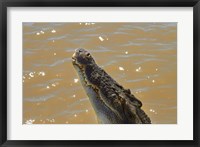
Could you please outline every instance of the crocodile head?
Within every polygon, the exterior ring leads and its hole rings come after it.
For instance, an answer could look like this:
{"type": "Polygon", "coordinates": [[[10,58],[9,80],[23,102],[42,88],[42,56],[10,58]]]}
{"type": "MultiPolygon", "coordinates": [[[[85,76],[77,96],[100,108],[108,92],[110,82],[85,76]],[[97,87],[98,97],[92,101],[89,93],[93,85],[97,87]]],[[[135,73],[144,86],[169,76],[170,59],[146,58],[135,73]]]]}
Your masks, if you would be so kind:
{"type": "Polygon", "coordinates": [[[76,49],[72,57],[72,63],[78,74],[82,85],[85,90],[96,113],[98,119],[100,123],[113,123],[122,124],[129,123],[146,124],[151,122],[149,118],[141,108],[142,104],[134,95],[132,95],[129,89],[125,89],[120,85],[95,63],[95,61],[91,55],[87,50],[83,49],[76,49]]]}

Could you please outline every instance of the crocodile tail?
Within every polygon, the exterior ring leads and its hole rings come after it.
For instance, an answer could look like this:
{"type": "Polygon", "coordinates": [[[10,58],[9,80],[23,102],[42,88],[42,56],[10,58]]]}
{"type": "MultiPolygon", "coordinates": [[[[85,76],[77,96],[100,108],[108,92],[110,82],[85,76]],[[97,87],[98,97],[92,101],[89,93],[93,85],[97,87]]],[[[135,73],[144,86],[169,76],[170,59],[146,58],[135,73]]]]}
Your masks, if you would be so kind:
{"type": "Polygon", "coordinates": [[[139,109],[136,110],[138,115],[141,120],[143,124],[151,124],[151,120],[150,119],[147,115],[143,110],[139,108],[139,109]]]}

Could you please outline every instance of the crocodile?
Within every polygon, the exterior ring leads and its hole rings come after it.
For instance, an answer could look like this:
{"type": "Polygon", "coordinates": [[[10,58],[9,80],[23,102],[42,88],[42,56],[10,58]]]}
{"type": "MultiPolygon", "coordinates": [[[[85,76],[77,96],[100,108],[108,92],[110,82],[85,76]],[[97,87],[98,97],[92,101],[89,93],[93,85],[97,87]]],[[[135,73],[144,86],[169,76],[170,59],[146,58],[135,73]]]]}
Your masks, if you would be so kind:
{"type": "Polygon", "coordinates": [[[85,91],[88,96],[94,110],[97,116],[98,122],[104,124],[151,124],[151,120],[147,115],[141,108],[143,103],[138,99],[131,93],[130,89],[126,89],[118,83],[100,67],[96,63],[94,59],[90,53],[86,50],[82,48],[77,48],[72,56],[72,63],[75,69],[78,74],[80,81],[85,91]]]}

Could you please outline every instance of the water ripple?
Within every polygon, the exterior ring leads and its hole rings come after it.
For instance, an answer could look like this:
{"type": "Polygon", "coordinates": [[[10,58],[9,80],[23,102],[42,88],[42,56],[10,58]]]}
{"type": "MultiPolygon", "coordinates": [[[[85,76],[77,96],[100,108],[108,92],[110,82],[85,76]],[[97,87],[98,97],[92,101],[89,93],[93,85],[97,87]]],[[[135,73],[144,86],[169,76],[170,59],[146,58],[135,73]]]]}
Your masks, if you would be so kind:
{"type": "Polygon", "coordinates": [[[99,25],[98,27],[84,28],[77,30],[77,32],[89,32],[92,31],[90,32],[95,31],[101,28],[99,25]]]}
{"type": "Polygon", "coordinates": [[[45,87],[50,84],[60,81],[64,80],[60,78],[54,78],[56,79],[52,79],[45,82],[43,83],[35,84],[31,87],[45,87]]]}
{"type": "Polygon", "coordinates": [[[128,58],[131,57],[142,57],[140,56],[149,57],[156,57],[156,55],[146,54],[140,54],[132,53],[134,54],[129,54],[123,55],[125,54],[119,55],[114,56],[117,57],[128,58]]]}
{"type": "Polygon", "coordinates": [[[41,96],[37,97],[34,97],[24,98],[24,101],[31,102],[40,102],[45,101],[51,98],[55,97],[55,94],[50,94],[41,96]]]}
{"type": "Polygon", "coordinates": [[[54,62],[55,63],[47,64],[33,64],[34,66],[39,67],[54,67],[58,65],[62,64],[66,62],[71,61],[71,56],[70,58],[66,58],[62,59],[59,60],[54,62]]]}
{"type": "Polygon", "coordinates": [[[66,38],[70,36],[70,34],[65,34],[65,35],[53,37],[46,39],[49,41],[57,40],[61,40],[66,38]]]}

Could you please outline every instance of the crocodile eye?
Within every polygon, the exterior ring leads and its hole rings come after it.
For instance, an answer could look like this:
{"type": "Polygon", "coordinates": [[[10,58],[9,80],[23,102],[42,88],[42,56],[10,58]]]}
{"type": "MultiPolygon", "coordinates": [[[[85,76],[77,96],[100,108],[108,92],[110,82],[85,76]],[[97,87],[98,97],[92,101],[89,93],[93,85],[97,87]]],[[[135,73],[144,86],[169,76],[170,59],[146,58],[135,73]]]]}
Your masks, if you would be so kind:
{"type": "Polygon", "coordinates": [[[87,53],[86,55],[87,57],[91,57],[90,53],[87,53]]]}

